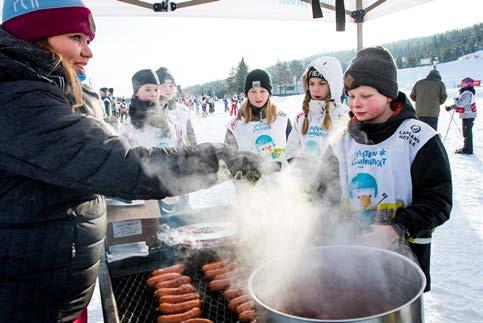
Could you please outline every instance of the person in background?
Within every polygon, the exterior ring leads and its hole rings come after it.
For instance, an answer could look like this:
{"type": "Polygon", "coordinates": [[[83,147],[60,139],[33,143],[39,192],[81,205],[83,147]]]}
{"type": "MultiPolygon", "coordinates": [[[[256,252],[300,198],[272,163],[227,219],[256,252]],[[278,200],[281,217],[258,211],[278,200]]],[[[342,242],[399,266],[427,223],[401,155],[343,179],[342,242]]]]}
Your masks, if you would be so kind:
{"type": "Polygon", "coordinates": [[[475,97],[474,80],[469,77],[462,79],[458,98],[456,98],[454,104],[445,108],[448,111],[455,109],[455,111],[460,114],[462,121],[464,144],[462,148],[456,150],[455,153],[460,154],[473,154],[473,135],[472,130],[475,118],[477,117],[477,110],[475,101],[475,97]]]}
{"type": "Polygon", "coordinates": [[[154,71],[146,68],[135,73],[132,78],[133,93],[129,109],[129,116],[125,123],[123,123],[119,129],[120,136],[126,139],[132,147],[136,147],[141,146],[147,148],[159,147],[160,148],[170,148],[177,147],[178,141],[177,137],[176,122],[170,114],[166,102],[163,106],[159,99],[159,81],[154,71]]]}
{"type": "Polygon", "coordinates": [[[441,76],[437,70],[431,70],[427,76],[427,77],[415,83],[415,84],[410,95],[411,99],[416,102],[416,114],[418,119],[428,124],[437,132],[438,119],[440,111],[440,105],[446,101],[447,97],[446,89],[444,84],[441,80],[441,76]]]}
{"type": "Polygon", "coordinates": [[[177,88],[174,77],[166,67],[161,67],[156,71],[160,84],[160,93],[161,99],[167,101],[170,112],[176,117],[178,129],[181,134],[180,139],[183,144],[188,146],[197,144],[196,137],[189,115],[189,111],[187,107],[177,102],[176,98],[177,88]]]}
{"type": "Polygon", "coordinates": [[[430,271],[431,236],[434,229],[449,219],[452,203],[452,181],[449,160],[440,136],[427,124],[417,119],[413,108],[404,93],[398,90],[397,69],[392,56],[387,50],[381,47],[372,47],[359,50],[344,75],[344,86],[349,98],[349,105],[352,117],[345,135],[333,146],[334,152],[338,159],[342,193],[342,205],[349,209],[354,220],[366,226],[368,232],[362,234],[361,240],[366,244],[387,248],[401,240],[406,240],[403,244],[408,243],[427,279],[425,291],[429,291],[431,286],[430,271]]]}
{"type": "MultiPolygon", "coordinates": [[[[180,142],[177,137],[181,135],[177,130],[176,120],[169,112],[167,102],[160,103],[159,82],[157,75],[151,69],[144,69],[135,73],[132,78],[133,93],[129,110],[129,118],[119,127],[119,135],[127,140],[131,147],[143,147],[148,149],[156,147],[161,148],[179,148],[180,142]]],[[[179,197],[167,197],[159,201],[159,205],[161,214],[171,213],[177,210],[177,205],[179,202],[179,197]]]]}
{"type": "Polygon", "coordinates": [[[247,97],[242,104],[238,115],[228,123],[224,142],[241,151],[251,151],[271,160],[278,160],[285,149],[288,137],[292,128],[291,123],[286,114],[278,110],[271,97],[272,86],[270,76],[266,71],[260,69],[256,69],[248,73],[245,80],[245,93],[247,97]]]}
{"type": "Polygon", "coordinates": [[[236,95],[234,95],[231,99],[231,103],[230,116],[232,116],[236,117],[238,112],[238,99],[236,95]]]}
{"type": "Polygon", "coordinates": [[[322,198],[334,205],[338,205],[340,201],[340,188],[338,184],[338,163],[332,151],[331,144],[337,136],[341,136],[334,127],[342,118],[346,109],[342,104],[340,98],[343,91],[342,66],[336,58],[324,56],[313,60],[306,68],[301,78],[305,91],[305,96],[302,105],[302,111],[296,116],[294,124],[287,141],[287,148],[282,158],[301,170],[304,177],[305,189],[313,201],[318,201],[322,198]]]}
{"type": "Polygon", "coordinates": [[[168,148],[133,148],[94,113],[100,109],[97,97],[86,102],[77,75],[93,56],[89,46],[95,35],[95,26],[90,10],[79,0],[64,1],[56,0],[38,1],[34,8],[17,5],[15,0],[4,0],[3,4],[2,25],[0,29],[0,139],[0,257],[0,322],[71,322],[80,316],[87,306],[94,290],[106,228],[106,207],[103,194],[128,199],[159,199],[208,187],[241,172],[251,180],[257,180],[261,173],[262,162],[256,154],[237,152],[227,145],[208,143],[179,150],[168,148]],[[97,104],[98,108],[91,108],[88,104],[97,104]]]}
{"type": "Polygon", "coordinates": [[[296,116],[293,128],[287,140],[287,147],[284,156],[289,162],[296,158],[301,158],[320,159],[326,152],[329,147],[329,133],[333,128],[332,119],[336,120],[340,118],[344,110],[340,98],[342,94],[343,84],[342,77],[343,75],[341,63],[335,58],[331,57],[321,57],[316,59],[309,64],[301,77],[305,92],[305,96],[302,105],[302,111],[296,116]]]}
{"type": "Polygon", "coordinates": [[[99,93],[101,97],[102,102],[104,106],[104,114],[105,118],[109,118],[111,115],[111,100],[109,97],[109,92],[108,88],[104,87],[100,89],[99,93]]]}
{"type": "Polygon", "coordinates": [[[229,112],[229,106],[228,99],[226,96],[223,98],[224,108],[224,112],[229,112]]]}
{"type": "Polygon", "coordinates": [[[120,103],[120,122],[122,123],[127,119],[128,115],[128,110],[125,99],[123,97],[120,103]]]}

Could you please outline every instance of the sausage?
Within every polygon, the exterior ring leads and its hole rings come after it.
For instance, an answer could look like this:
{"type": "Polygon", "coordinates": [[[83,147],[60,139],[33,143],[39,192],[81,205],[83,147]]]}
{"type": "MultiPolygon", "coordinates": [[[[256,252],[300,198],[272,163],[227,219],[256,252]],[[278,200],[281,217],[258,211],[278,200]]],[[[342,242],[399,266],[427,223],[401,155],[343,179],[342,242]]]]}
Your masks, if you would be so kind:
{"type": "Polygon", "coordinates": [[[158,308],[161,313],[164,314],[177,314],[185,312],[194,308],[199,307],[201,306],[201,302],[200,299],[194,299],[196,300],[192,300],[180,303],[174,304],[164,303],[160,304],[158,308]]]}
{"type": "Polygon", "coordinates": [[[190,284],[184,284],[176,288],[161,288],[156,290],[155,292],[155,296],[159,298],[160,296],[171,295],[180,295],[184,294],[193,293],[194,289],[192,285],[190,284]]]}
{"type": "MultiPolygon", "coordinates": [[[[247,311],[241,312],[239,315],[239,320],[242,322],[250,322],[256,319],[256,312],[253,310],[249,310],[247,311]]],[[[159,321],[157,322],[159,323],[159,321]]]]}
{"type": "Polygon", "coordinates": [[[251,300],[250,296],[248,295],[242,295],[233,299],[229,302],[228,306],[231,310],[236,311],[237,307],[250,300],[251,300]]]}
{"type": "Polygon", "coordinates": [[[239,314],[246,311],[253,310],[255,309],[255,302],[252,300],[250,300],[240,305],[236,308],[237,313],[239,314]]]}
{"type": "Polygon", "coordinates": [[[209,279],[211,279],[218,275],[227,273],[232,271],[237,268],[238,264],[236,262],[232,262],[227,265],[227,266],[216,269],[209,270],[205,272],[205,277],[209,279]]]}
{"type": "Polygon", "coordinates": [[[214,262],[213,262],[203,265],[201,269],[202,269],[203,273],[210,270],[217,269],[224,267],[230,263],[232,261],[230,260],[222,260],[214,262]]]}
{"type": "Polygon", "coordinates": [[[158,303],[168,303],[173,304],[185,302],[191,300],[200,299],[200,297],[199,293],[187,293],[189,294],[173,295],[164,295],[159,297],[158,299],[158,303]]]}
{"type": "Polygon", "coordinates": [[[190,319],[180,322],[183,323],[212,323],[214,322],[208,319],[200,318],[193,318],[195,319],[190,319]]]}
{"type": "Polygon", "coordinates": [[[152,276],[156,276],[161,274],[170,273],[181,273],[184,271],[185,267],[185,265],[181,263],[179,263],[171,266],[158,269],[154,270],[151,275],[152,276]]]}
{"type": "Polygon", "coordinates": [[[178,314],[166,315],[162,315],[157,318],[157,323],[176,323],[184,321],[193,318],[197,318],[201,316],[201,309],[198,307],[196,307],[192,309],[183,313],[178,314]]]}
{"type": "Polygon", "coordinates": [[[164,273],[166,274],[162,274],[150,277],[147,281],[147,286],[151,288],[155,287],[156,284],[160,282],[165,281],[172,280],[181,277],[181,274],[177,273],[164,273]]]}
{"type": "Polygon", "coordinates": [[[214,280],[226,279],[230,279],[231,280],[239,278],[243,278],[247,276],[247,273],[245,269],[239,268],[237,268],[232,271],[217,275],[214,278],[214,280]]]}
{"type": "Polygon", "coordinates": [[[221,291],[229,287],[230,285],[230,280],[228,279],[224,279],[220,280],[214,280],[209,283],[209,288],[214,291],[221,291]]]}
{"type": "Polygon", "coordinates": [[[191,279],[189,276],[182,276],[172,280],[164,281],[157,283],[155,286],[156,289],[165,288],[178,287],[181,285],[186,284],[190,284],[192,280],[191,279]]]}
{"type": "Polygon", "coordinates": [[[232,288],[225,290],[223,294],[225,298],[229,301],[230,301],[235,298],[248,293],[245,289],[230,289],[232,288]]]}

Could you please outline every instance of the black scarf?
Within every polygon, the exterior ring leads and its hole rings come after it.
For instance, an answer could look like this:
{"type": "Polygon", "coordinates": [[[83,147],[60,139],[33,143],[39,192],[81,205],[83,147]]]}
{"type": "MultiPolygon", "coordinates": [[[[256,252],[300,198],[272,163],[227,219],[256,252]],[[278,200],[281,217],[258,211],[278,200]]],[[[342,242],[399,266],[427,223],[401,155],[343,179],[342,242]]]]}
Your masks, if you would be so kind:
{"type": "Polygon", "coordinates": [[[129,115],[131,122],[135,128],[142,129],[146,124],[160,129],[165,133],[169,132],[168,109],[166,105],[161,106],[160,101],[143,101],[139,100],[137,96],[134,95],[131,100],[131,103],[129,109],[129,115]]]}
{"type": "Polygon", "coordinates": [[[266,118],[266,108],[265,110],[266,105],[260,108],[254,106],[250,103],[248,103],[252,113],[252,121],[260,121],[266,118]]]}

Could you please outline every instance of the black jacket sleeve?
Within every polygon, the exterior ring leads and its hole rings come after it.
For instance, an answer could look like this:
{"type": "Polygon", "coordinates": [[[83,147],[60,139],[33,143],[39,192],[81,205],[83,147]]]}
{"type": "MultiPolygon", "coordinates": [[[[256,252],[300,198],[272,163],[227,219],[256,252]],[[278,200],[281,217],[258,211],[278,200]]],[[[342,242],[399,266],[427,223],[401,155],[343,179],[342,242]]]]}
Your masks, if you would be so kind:
{"type": "Polygon", "coordinates": [[[413,198],[413,203],[405,208],[399,208],[394,219],[394,223],[401,224],[406,228],[411,236],[415,238],[422,237],[429,237],[433,229],[448,220],[452,207],[452,183],[450,166],[447,154],[439,135],[434,135],[420,150],[417,154],[411,166],[411,174],[413,186],[412,194],[413,198]]]}
{"type": "Polygon", "coordinates": [[[1,102],[0,125],[2,132],[0,139],[0,169],[6,172],[65,188],[82,192],[117,196],[129,199],[158,199],[208,187],[218,182],[219,159],[233,151],[222,144],[208,144],[180,149],[158,149],[130,148],[127,143],[100,120],[73,111],[65,98],[54,90],[48,91],[36,90],[11,96],[9,102],[1,102]]]}

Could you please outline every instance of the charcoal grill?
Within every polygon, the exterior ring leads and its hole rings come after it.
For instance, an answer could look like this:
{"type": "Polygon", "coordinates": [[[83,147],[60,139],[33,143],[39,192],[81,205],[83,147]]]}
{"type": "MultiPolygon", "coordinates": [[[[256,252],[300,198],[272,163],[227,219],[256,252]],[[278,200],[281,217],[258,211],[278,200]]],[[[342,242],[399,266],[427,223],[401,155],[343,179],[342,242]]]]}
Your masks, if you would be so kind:
{"type": "MultiPolygon", "coordinates": [[[[155,322],[158,315],[156,309],[158,305],[152,290],[146,287],[146,282],[151,273],[147,272],[120,277],[112,279],[113,292],[117,301],[118,313],[120,322],[125,323],[132,323],[155,322]]],[[[185,271],[193,280],[192,284],[200,294],[203,301],[202,308],[202,317],[207,318],[217,323],[234,323],[238,321],[237,315],[227,308],[226,301],[220,293],[215,293],[208,289],[208,282],[202,278],[200,271],[185,271]]]]}
{"type": "Polygon", "coordinates": [[[108,264],[104,252],[101,260],[99,281],[105,323],[155,323],[159,314],[157,310],[158,303],[154,296],[154,291],[146,286],[146,282],[153,270],[159,268],[171,265],[178,261],[185,263],[186,267],[184,273],[192,278],[192,284],[202,299],[202,317],[209,319],[216,323],[231,323],[239,322],[236,314],[228,308],[228,304],[221,293],[211,291],[208,287],[209,281],[205,280],[201,271],[201,266],[206,263],[215,260],[219,254],[232,255],[233,251],[228,248],[206,251],[192,251],[163,245],[158,248],[151,249],[148,257],[136,257],[108,264]]]}

